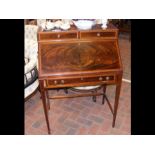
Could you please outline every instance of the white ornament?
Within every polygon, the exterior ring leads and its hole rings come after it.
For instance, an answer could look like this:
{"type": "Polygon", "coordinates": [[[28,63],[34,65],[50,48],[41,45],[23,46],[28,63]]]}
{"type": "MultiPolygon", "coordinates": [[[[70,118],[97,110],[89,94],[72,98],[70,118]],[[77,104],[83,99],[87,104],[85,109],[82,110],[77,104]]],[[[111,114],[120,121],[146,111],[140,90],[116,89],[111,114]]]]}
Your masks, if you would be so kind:
{"type": "Polygon", "coordinates": [[[107,28],[108,19],[102,19],[102,27],[103,29],[107,28]]]}

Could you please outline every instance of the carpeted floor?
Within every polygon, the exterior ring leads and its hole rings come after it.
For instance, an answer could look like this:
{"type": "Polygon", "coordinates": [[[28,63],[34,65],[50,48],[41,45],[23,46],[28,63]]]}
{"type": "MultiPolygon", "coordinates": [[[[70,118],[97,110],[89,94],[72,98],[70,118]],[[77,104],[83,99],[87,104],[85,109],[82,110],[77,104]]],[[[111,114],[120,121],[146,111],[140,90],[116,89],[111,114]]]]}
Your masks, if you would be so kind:
{"type": "MultiPolygon", "coordinates": [[[[93,135],[98,134],[102,135],[106,134],[107,135],[130,134],[130,128],[131,122],[130,118],[131,114],[131,109],[130,105],[131,101],[131,88],[130,83],[126,82],[122,82],[122,86],[121,90],[120,99],[116,121],[116,125],[115,128],[112,128],[112,115],[106,103],[102,106],[101,101],[102,97],[100,96],[97,97],[97,101],[96,103],[92,101],[92,97],[87,97],[67,99],[62,99],[51,101],[51,110],[49,111],[50,123],[53,135],[86,135],[88,134],[93,135]]],[[[47,129],[43,109],[42,102],[38,91],[34,96],[25,103],[25,134],[32,135],[36,134],[41,135],[47,134],[47,129]]],[[[131,74],[131,47],[130,49],[131,43],[126,34],[121,34],[119,40],[120,48],[122,59],[124,71],[123,76],[124,79],[130,80],[131,74]]],[[[113,105],[114,97],[115,86],[108,86],[107,91],[107,96],[113,105]]],[[[64,93],[64,90],[61,90],[58,92],[55,90],[51,90],[49,94],[54,95],[55,93],[64,93]]],[[[69,93],[73,93],[70,90],[69,93]]]]}

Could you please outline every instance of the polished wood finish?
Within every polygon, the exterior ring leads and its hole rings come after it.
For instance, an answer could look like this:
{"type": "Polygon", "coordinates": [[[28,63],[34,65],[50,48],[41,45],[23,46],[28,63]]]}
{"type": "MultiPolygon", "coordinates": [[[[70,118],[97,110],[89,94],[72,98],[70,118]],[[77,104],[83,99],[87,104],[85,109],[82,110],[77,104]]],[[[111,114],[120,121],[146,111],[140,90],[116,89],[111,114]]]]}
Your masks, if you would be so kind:
{"type": "Polygon", "coordinates": [[[110,32],[104,32],[101,30],[102,31],[98,30],[96,31],[90,32],[92,33],[85,31],[87,32],[81,32],[80,35],[81,38],[91,38],[100,39],[105,38],[103,39],[107,38],[106,39],[110,38],[114,38],[117,37],[117,33],[112,31],[113,32],[108,31],[110,32]]]}
{"type": "Polygon", "coordinates": [[[64,78],[58,79],[46,80],[46,86],[49,88],[58,88],[66,86],[67,87],[79,86],[79,84],[82,85],[90,85],[91,82],[91,85],[102,84],[110,83],[114,83],[115,81],[115,77],[113,76],[96,76],[94,77],[88,77],[72,78],[67,78],[69,79],[64,78]]]}
{"type": "Polygon", "coordinates": [[[77,32],[59,32],[61,33],[57,32],[52,32],[54,33],[49,32],[45,32],[40,35],[39,36],[39,40],[43,40],[41,41],[46,40],[50,40],[65,39],[71,39],[79,37],[78,36],[77,32]]]}
{"type": "Polygon", "coordinates": [[[50,134],[51,133],[50,128],[49,120],[48,115],[48,108],[49,108],[46,102],[46,91],[44,85],[44,81],[42,80],[39,81],[40,83],[41,97],[42,97],[43,107],[45,115],[46,122],[47,124],[48,134],[50,134]]]}
{"type": "MultiPolygon", "coordinates": [[[[112,125],[114,128],[116,117],[117,111],[120,92],[122,76],[122,67],[119,48],[118,43],[118,29],[113,26],[114,25],[109,24],[107,29],[103,30],[100,25],[96,25],[90,30],[79,30],[73,25],[70,30],[57,32],[53,31],[38,31],[39,55],[39,81],[40,81],[42,97],[44,109],[48,130],[50,134],[50,129],[49,125],[48,114],[49,104],[46,98],[50,99],[50,98],[54,99],[58,98],[71,97],[69,95],[63,96],[47,97],[49,96],[45,92],[52,88],[63,88],[79,86],[102,85],[103,87],[103,93],[99,93],[103,96],[103,105],[105,100],[107,100],[109,107],[112,112],[113,116],[113,121],[112,125]],[[116,85],[116,93],[115,98],[114,109],[113,111],[110,104],[105,95],[106,86],[110,84],[116,85]]],[[[72,95],[72,97],[80,97],[86,95],[93,96],[100,95],[96,92],[89,94],[72,95]]]]}

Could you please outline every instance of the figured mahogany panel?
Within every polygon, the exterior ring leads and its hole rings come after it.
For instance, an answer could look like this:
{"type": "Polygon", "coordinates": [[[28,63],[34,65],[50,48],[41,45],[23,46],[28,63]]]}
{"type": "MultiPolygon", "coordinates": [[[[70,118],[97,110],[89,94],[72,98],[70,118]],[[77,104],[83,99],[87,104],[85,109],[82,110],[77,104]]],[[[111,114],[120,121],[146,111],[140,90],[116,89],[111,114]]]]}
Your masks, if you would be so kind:
{"type": "Polygon", "coordinates": [[[116,44],[114,41],[98,41],[94,42],[83,42],[63,43],[63,42],[55,44],[40,44],[41,53],[41,72],[44,74],[48,74],[52,73],[53,75],[57,73],[72,72],[80,71],[84,72],[85,71],[89,71],[105,69],[110,69],[110,68],[114,69],[119,67],[119,65],[116,44]]]}

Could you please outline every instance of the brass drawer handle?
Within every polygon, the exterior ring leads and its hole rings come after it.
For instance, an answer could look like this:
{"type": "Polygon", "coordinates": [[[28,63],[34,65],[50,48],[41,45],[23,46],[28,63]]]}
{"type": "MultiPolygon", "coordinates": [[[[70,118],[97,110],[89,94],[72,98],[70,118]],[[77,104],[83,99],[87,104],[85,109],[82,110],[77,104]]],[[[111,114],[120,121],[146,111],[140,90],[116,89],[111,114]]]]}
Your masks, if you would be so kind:
{"type": "Polygon", "coordinates": [[[100,37],[102,35],[99,33],[97,33],[97,36],[100,37]]]}
{"type": "Polygon", "coordinates": [[[99,77],[99,80],[102,81],[104,79],[101,77],[99,77]]]}
{"type": "Polygon", "coordinates": [[[57,38],[60,38],[60,34],[59,35],[58,33],[57,38]]]}
{"type": "Polygon", "coordinates": [[[109,80],[111,78],[108,76],[107,75],[106,80],[109,80]]]}
{"type": "Polygon", "coordinates": [[[64,80],[61,80],[61,84],[64,84],[64,80]]]}
{"type": "Polygon", "coordinates": [[[54,84],[57,84],[58,83],[56,79],[54,82],[54,84]]]}

